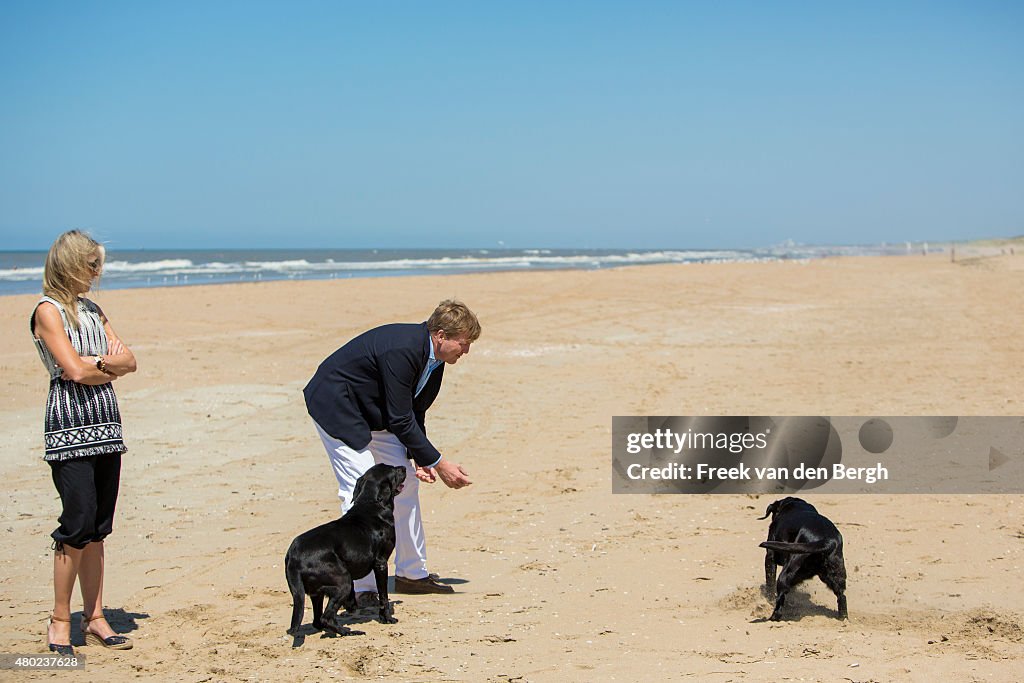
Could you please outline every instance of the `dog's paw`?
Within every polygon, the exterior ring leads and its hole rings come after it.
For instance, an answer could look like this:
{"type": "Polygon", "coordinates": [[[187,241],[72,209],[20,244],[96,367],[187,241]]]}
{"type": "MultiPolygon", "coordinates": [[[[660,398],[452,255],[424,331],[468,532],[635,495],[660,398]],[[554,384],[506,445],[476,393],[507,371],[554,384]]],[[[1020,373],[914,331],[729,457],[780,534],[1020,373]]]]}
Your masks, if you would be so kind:
{"type": "Polygon", "coordinates": [[[394,624],[398,623],[398,619],[392,616],[386,616],[382,615],[378,617],[378,621],[383,624],[394,624]]]}

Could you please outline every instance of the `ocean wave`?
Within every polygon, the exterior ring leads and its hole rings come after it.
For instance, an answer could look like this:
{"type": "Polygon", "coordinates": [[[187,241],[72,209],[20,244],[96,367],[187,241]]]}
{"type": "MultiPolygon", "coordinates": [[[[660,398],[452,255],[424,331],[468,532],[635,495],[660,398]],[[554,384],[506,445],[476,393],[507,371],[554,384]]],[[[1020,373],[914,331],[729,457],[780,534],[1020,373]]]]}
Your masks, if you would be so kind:
{"type": "MultiPolygon", "coordinates": [[[[265,274],[269,277],[283,277],[322,276],[328,274],[388,272],[455,272],[471,270],[507,270],[557,268],[599,268],[603,266],[750,260],[752,253],[729,250],[703,251],[684,250],[640,251],[626,251],[618,253],[579,253],[559,254],[547,249],[531,249],[512,255],[492,255],[482,249],[471,254],[366,260],[336,260],[330,257],[320,261],[303,258],[255,260],[217,260],[205,262],[194,258],[167,258],[151,260],[131,261],[121,259],[108,261],[104,267],[104,280],[108,282],[145,278],[151,282],[153,278],[200,276],[227,278],[234,276],[265,274]]],[[[42,265],[0,269],[0,281],[21,282],[41,279],[43,272],[42,265]]]]}
{"type": "Polygon", "coordinates": [[[164,260],[133,262],[121,260],[109,261],[104,264],[103,270],[104,274],[137,273],[172,271],[182,271],[194,265],[190,259],[162,259],[164,260]]]}
{"type": "Polygon", "coordinates": [[[39,267],[23,267],[0,269],[0,281],[11,281],[15,282],[35,280],[41,280],[45,269],[40,265],[39,267]]]}
{"type": "Polygon", "coordinates": [[[434,258],[415,258],[390,260],[307,263],[306,267],[314,269],[366,271],[371,270],[446,269],[491,268],[554,266],[578,267],[582,266],[608,264],[620,265],[633,264],[707,261],[712,260],[745,260],[751,256],[745,252],[729,251],[660,251],[656,252],[631,252],[619,254],[590,255],[586,254],[562,255],[529,254],[517,256],[476,257],[472,256],[449,256],[434,258]]]}
{"type": "MultiPolygon", "coordinates": [[[[888,245],[830,247],[785,243],[770,247],[747,250],[687,250],[683,249],[637,250],[502,249],[430,250],[369,249],[364,250],[176,250],[159,252],[131,251],[117,253],[105,264],[101,287],[122,288],[289,279],[328,279],[354,277],[377,277],[482,272],[569,269],[596,269],[635,265],[804,260],[840,255],[896,253],[905,251],[888,245]]],[[[36,292],[40,289],[45,253],[0,252],[0,294],[36,292]]]]}

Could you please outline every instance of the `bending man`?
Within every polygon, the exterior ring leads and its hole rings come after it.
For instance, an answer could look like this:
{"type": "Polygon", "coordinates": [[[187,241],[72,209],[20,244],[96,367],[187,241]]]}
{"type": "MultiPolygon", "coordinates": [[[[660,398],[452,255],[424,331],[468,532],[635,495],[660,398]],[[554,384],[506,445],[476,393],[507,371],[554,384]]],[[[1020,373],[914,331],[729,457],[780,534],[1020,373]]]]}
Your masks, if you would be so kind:
{"type": "MultiPolygon", "coordinates": [[[[343,514],[351,505],[356,479],[376,463],[406,466],[408,472],[403,490],[395,499],[396,538],[395,563],[395,593],[453,593],[453,589],[427,570],[425,541],[418,496],[419,481],[431,483],[438,477],[450,488],[459,489],[472,483],[461,466],[443,457],[426,436],[425,414],[439,392],[445,364],[455,364],[482,332],[477,318],[461,301],[443,300],[424,324],[387,324],[358,335],[324,360],[304,390],[307,408],[326,449],[338,482],[343,514]]],[[[372,574],[355,581],[356,594],[375,591],[372,574]]]]}

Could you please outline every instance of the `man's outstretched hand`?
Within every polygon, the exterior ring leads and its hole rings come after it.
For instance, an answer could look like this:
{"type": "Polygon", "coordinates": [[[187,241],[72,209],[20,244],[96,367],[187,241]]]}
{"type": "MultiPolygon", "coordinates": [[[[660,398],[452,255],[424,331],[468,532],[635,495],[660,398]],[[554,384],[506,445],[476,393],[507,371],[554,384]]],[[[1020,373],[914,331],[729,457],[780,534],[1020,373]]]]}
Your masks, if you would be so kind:
{"type": "Polygon", "coordinates": [[[432,468],[423,468],[417,467],[416,475],[420,480],[429,483],[433,483],[438,476],[447,487],[455,489],[459,489],[472,484],[467,474],[459,464],[443,459],[432,468]],[[421,469],[424,474],[426,476],[421,476],[421,469]]]}

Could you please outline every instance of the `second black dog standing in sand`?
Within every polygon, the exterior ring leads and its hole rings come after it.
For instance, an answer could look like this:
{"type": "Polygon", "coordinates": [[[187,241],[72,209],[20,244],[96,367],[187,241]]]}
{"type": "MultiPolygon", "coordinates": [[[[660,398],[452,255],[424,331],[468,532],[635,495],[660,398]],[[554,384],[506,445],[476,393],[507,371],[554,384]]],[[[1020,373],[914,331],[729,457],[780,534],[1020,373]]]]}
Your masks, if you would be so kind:
{"type": "Polygon", "coordinates": [[[382,623],[398,623],[393,616],[387,589],[387,564],[396,544],[394,509],[394,498],[401,489],[406,476],[406,468],[377,463],[357,480],[353,494],[353,505],[341,518],[317,527],[297,536],[290,545],[285,558],[285,574],[293,599],[293,610],[289,634],[295,635],[304,617],[304,597],[309,594],[313,609],[313,626],[318,629],[327,629],[341,635],[363,635],[361,631],[345,629],[338,621],[337,614],[341,606],[352,612],[357,608],[352,581],[373,571],[380,605],[378,620],[382,623]],[[325,612],[322,604],[325,596],[329,598],[325,612]]]}
{"type": "Polygon", "coordinates": [[[775,596],[775,606],[770,620],[779,621],[787,593],[794,587],[809,578],[817,576],[837,595],[839,619],[847,619],[846,578],[842,537],[835,525],[804,500],[792,496],[770,503],[762,520],[772,515],[767,541],[761,543],[760,547],[766,548],[765,569],[766,587],[769,597],[775,596]],[[775,578],[777,565],[784,567],[776,582],[775,578]]]}

